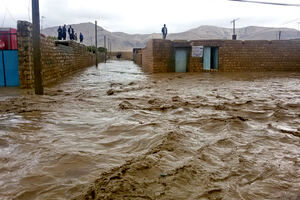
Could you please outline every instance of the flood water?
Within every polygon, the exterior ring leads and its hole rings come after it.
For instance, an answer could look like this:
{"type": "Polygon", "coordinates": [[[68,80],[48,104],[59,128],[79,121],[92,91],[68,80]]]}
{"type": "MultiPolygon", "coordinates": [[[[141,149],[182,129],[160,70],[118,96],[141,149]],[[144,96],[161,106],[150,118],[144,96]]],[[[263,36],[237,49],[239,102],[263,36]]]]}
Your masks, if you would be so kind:
{"type": "Polygon", "coordinates": [[[243,199],[300,199],[300,72],[238,73],[196,73],[144,74],[137,65],[129,61],[111,61],[106,64],[101,64],[98,68],[92,67],[82,71],[54,86],[45,89],[45,96],[34,96],[31,90],[0,89],[0,200],[35,200],[70,199],[77,196],[77,199],[243,199]],[[88,188],[90,184],[95,186],[88,188]]]}

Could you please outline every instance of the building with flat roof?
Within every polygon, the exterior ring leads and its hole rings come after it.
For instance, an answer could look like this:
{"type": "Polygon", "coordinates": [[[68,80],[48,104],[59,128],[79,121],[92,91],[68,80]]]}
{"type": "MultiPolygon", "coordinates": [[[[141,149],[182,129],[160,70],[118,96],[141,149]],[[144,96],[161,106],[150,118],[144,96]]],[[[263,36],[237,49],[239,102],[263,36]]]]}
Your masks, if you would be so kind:
{"type": "Polygon", "coordinates": [[[274,40],[270,41],[264,40],[251,40],[247,41],[235,40],[194,40],[190,41],[180,40],[174,41],[159,39],[152,39],[147,43],[145,48],[135,51],[135,60],[137,64],[141,66],[144,71],[155,73],[178,72],[195,72],[214,71],[231,72],[254,71],[300,71],[300,39],[290,40],[274,40]]]}

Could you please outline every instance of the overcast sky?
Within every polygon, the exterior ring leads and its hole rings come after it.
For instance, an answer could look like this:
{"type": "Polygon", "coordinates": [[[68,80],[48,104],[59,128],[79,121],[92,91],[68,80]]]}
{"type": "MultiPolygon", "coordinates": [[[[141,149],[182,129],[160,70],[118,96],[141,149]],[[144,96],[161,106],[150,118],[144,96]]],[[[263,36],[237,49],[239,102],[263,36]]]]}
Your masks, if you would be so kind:
{"type": "MultiPolygon", "coordinates": [[[[40,8],[41,16],[45,16],[43,24],[44,27],[54,26],[62,24],[72,24],[84,22],[93,22],[97,19],[99,25],[110,31],[120,31],[130,33],[147,33],[160,32],[162,25],[166,24],[170,32],[180,32],[203,25],[211,25],[225,27],[231,27],[230,21],[235,18],[241,18],[237,23],[237,27],[253,26],[284,27],[288,27],[298,29],[298,22],[300,22],[300,7],[290,7],[256,4],[235,2],[224,0],[104,0],[40,0],[40,8]]],[[[29,21],[31,18],[31,0],[0,0],[0,27],[16,27],[16,20],[25,20],[29,21]]],[[[299,4],[300,0],[263,0],[271,2],[279,2],[299,4]]]]}

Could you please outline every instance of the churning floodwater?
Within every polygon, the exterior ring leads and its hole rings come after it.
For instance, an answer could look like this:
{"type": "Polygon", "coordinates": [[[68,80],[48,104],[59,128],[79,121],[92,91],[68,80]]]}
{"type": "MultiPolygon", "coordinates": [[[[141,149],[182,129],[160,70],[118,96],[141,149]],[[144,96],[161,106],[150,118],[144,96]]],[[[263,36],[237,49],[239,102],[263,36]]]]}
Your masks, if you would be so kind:
{"type": "Polygon", "coordinates": [[[300,72],[225,73],[145,74],[136,65],[129,61],[111,61],[98,67],[91,67],[68,78],[57,85],[47,88],[44,96],[34,96],[31,90],[0,89],[0,200],[16,199],[21,200],[84,199],[200,199],[204,200],[233,199],[257,200],[262,199],[300,199],[300,193],[300,86],[300,72]]]}

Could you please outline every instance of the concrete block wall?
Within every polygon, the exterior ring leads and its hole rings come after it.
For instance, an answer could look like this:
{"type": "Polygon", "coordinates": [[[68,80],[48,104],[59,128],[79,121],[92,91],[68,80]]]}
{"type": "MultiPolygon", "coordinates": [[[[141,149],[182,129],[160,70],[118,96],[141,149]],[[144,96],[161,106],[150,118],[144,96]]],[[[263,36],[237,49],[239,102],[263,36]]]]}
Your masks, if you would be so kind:
{"type": "MultiPolygon", "coordinates": [[[[233,72],[248,71],[300,71],[300,40],[276,40],[272,41],[260,40],[242,41],[224,40],[208,41],[203,40],[201,41],[191,41],[191,45],[200,46],[198,45],[207,46],[214,46],[219,47],[219,71],[233,72]]],[[[204,64],[200,63],[197,69],[202,69],[204,64]]]]}
{"type": "MultiPolygon", "coordinates": [[[[237,41],[229,40],[198,40],[194,41],[190,41],[190,45],[193,46],[202,46],[215,47],[219,47],[219,62],[218,71],[224,71],[224,67],[223,63],[224,57],[226,61],[226,59],[222,53],[228,51],[224,48],[221,47],[223,47],[225,42],[228,42],[228,46],[230,46],[236,42],[237,41]]],[[[190,72],[201,72],[208,71],[203,69],[203,56],[202,58],[196,57],[191,57],[190,60],[190,72]]],[[[228,59],[230,59],[229,57],[228,59]]]]}
{"type": "MultiPolygon", "coordinates": [[[[200,46],[219,47],[219,62],[218,71],[231,72],[256,71],[300,71],[300,40],[286,40],[266,41],[262,40],[258,41],[244,41],[222,40],[196,40],[187,42],[185,42],[185,48],[187,43],[189,43],[189,51],[191,51],[191,46],[200,46]]],[[[166,40],[155,39],[149,41],[144,49],[142,49],[142,56],[143,60],[142,64],[142,68],[153,73],[168,72],[175,68],[174,55],[174,49],[180,45],[178,42],[166,40]]],[[[191,52],[189,52],[188,64],[188,72],[203,72],[203,58],[199,58],[191,57],[191,52]]]]}
{"type": "Polygon", "coordinates": [[[136,50],[134,58],[134,61],[137,65],[142,66],[142,49],[138,49],[140,50],[136,50]]]}
{"type": "MultiPolygon", "coordinates": [[[[72,41],[56,42],[55,40],[41,36],[41,52],[42,70],[42,74],[43,82],[44,86],[54,83],[79,70],[84,68],[95,64],[95,54],[88,51],[86,46],[72,41]]],[[[18,21],[18,28],[17,32],[18,36],[18,44],[19,66],[20,88],[33,88],[34,84],[33,56],[32,37],[32,24],[28,22],[24,21],[18,21]]],[[[99,62],[102,62],[104,59],[104,55],[99,55],[99,62]]]]}
{"type": "Polygon", "coordinates": [[[170,61],[171,63],[172,51],[172,42],[169,40],[158,39],[154,39],[153,42],[153,61],[152,72],[155,73],[165,73],[169,71],[170,61]]]}
{"type": "Polygon", "coordinates": [[[147,72],[153,72],[154,55],[153,54],[153,41],[155,40],[152,40],[148,41],[145,48],[143,49],[142,50],[142,69],[147,72]]]}

